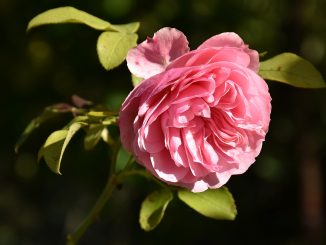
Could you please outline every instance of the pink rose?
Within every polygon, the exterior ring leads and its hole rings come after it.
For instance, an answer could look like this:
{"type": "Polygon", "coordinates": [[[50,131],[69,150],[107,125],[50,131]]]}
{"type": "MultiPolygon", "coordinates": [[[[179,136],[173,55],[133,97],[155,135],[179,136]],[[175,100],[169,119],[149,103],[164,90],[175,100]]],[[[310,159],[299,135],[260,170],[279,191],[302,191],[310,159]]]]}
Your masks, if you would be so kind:
{"type": "Polygon", "coordinates": [[[137,161],[158,178],[167,183],[188,188],[194,192],[202,192],[209,188],[219,188],[227,182],[231,175],[244,173],[259,154],[269,126],[271,107],[271,99],[266,82],[257,73],[259,66],[259,57],[257,52],[248,48],[236,33],[223,33],[212,37],[199,46],[196,50],[189,51],[187,39],[182,32],[172,28],[163,28],[154,34],[153,38],[148,39],[129,51],[127,58],[128,67],[133,74],[139,77],[145,78],[129,95],[124,102],[121,109],[119,122],[122,144],[129,151],[133,153],[137,161]]]}

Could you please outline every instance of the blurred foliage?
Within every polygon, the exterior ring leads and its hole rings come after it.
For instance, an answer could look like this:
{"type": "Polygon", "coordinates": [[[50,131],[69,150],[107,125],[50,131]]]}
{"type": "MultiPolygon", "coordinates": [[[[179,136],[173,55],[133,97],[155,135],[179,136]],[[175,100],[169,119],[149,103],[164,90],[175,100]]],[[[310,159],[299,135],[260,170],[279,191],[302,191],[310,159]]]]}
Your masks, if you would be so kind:
{"type": "MultiPolygon", "coordinates": [[[[37,14],[51,8],[70,5],[116,24],[137,21],[141,22],[139,42],[143,40],[161,27],[168,26],[175,27],[185,32],[192,49],[212,35],[226,31],[235,31],[253,48],[261,52],[268,51],[264,59],[285,51],[297,53],[309,60],[326,76],[326,2],[322,0],[240,0],[236,1],[208,0],[125,0],[77,1],[34,0],[30,1],[0,0],[0,27],[2,43],[0,47],[0,79],[2,84],[0,99],[3,111],[0,123],[2,134],[0,153],[0,244],[63,244],[66,236],[81,220],[92,205],[105,183],[109,166],[106,146],[102,143],[92,151],[84,152],[81,132],[74,138],[67,149],[63,163],[62,176],[58,176],[49,171],[44,163],[37,164],[37,151],[51,130],[60,129],[66,121],[64,117],[39,128],[17,156],[14,152],[14,145],[26,124],[47,106],[59,102],[68,102],[74,93],[93,101],[104,104],[117,111],[119,106],[132,87],[130,75],[125,65],[108,73],[100,66],[95,50],[95,44],[99,33],[81,25],[48,26],[39,28],[26,35],[27,22],[37,14]]],[[[326,116],[325,90],[304,90],[270,82],[273,109],[270,130],[261,155],[246,174],[232,177],[227,185],[236,200],[239,214],[234,222],[210,220],[196,214],[179,201],[172,202],[162,223],[152,232],[146,233],[138,227],[138,212],[142,201],[151,188],[146,181],[136,177],[116,191],[100,219],[86,234],[80,244],[203,244],[207,243],[230,244],[322,244],[325,240],[325,202],[326,116]]]]}

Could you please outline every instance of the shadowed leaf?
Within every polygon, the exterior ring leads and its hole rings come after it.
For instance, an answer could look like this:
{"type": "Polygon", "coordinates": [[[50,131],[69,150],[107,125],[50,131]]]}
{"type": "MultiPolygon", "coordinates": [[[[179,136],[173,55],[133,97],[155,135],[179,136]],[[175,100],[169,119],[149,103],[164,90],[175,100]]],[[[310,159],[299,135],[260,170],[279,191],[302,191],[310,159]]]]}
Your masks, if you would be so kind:
{"type": "Polygon", "coordinates": [[[105,126],[101,124],[92,124],[94,125],[89,125],[89,127],[86,132],[86,135],[84,139],[84,146],[86,150],[90,150],[94,148],[98,143],[100,140],[102,136],[102,133],[105,128],[105,126]]]}
{"type": "Polygon", "coordinates": [[[146,197],[141,206],[140,215],[140,219],[139,219],[142,230],[143,228],[146,232],[152,230],[159,224],[163,217],[167,206],[172,199],[173,199],[173,195],[171,191],[168,189],[160,189],[162,190],[152,192],[151,194],[146,197]]]}
{"type": "Polygon", "coordinates": [[[62,174],[60,172],[60,167],[63,155],[66,148],[68,144],[72,138],[75,134],[83,125],[82,123],[72,123],[68,129],[59,130],[54,132],[49,136],[44,144],[41,149],[40,149],[38,158],[40,159],[43,157],[46,163],[50,169],[54,172],[58,174],[62,174]]]}

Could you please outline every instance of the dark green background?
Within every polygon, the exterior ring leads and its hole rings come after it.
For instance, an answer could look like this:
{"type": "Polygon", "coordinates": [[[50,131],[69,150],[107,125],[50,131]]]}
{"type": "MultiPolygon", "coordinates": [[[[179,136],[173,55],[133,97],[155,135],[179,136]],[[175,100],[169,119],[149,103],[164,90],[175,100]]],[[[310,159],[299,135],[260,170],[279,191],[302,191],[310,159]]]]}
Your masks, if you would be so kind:
{"type": "MultiPolygon", "coordinates": [[[[120,68],[110,72],[105,71],[98,62],[96,52],[96,42],[99,32],[80,25],[64,25],[39,27],[27,35],[25,31],[28,21],[37,14],[50,8],[71,5],[114,23],[126,23],[132,21],[141,21],[140,42],[163,26],[177,27],[187,35],[192,49],[211,36],[226,31],[236,31],[250,46],[260,52],[267,51],[266,59],[284,51],[295,52],[311,61],[326,78],[326,2],[322,0],[249,0],[235,1],[193,0],[136,0],[67,1],[41,0],[20,1],[16,0],[0,0],[0,94],[1,115],[0,124],[1,136],[0,159],[0,244],[63,244],[67,233],[73,230],[93,204],[105,182],[108,169],[107,152],[103,143],[93,152],[83,152],[81,133],[70,144],[63,161],[62,177],[50,172],[44,163],[36,164],[36,152],[51,130],[60,129],[65,119],[44,126],[28,141],[19,154],[14,154],[14,144],[27,123],[48,105],[59,102],[69,102],[71,94],[77,94],[90,100],[116,108],[132,88],[125,64],[120,68]]],[[[322,244],[325,240],[325,223],[326,103],[326,90],[304,90],[270,82],[273,109],[270,129],[262,153],[246,174],[232,177],[227,185],[232,192],[237,203],[239,214],[234,222],[210,220],[197,214],[177,200],[171,203],[161,224],[152,232],[146,233],[138,227],[138,211],[142,200],[151,189],[147,181],[134,178],[115,193],[99,220],[86,234],[80,244],[322,244]]]]}

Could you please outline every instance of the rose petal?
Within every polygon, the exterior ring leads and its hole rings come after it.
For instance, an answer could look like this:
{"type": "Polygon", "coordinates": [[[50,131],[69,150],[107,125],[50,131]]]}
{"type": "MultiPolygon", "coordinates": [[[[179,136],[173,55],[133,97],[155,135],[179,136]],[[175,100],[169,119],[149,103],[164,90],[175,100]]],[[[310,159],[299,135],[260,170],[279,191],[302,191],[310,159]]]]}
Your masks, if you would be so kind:
{"type": "Polygon", "coordinates": [[[181,56],[171,63],[167,68],[168,69],[180,67],[199,66],[201,65],[208,64],[211,59],[216,53],[216,49],[208,49],[204,50],[194,50],[187,53],[181,56]]]}
{"type": "Polygon", "coordinates": [[[237,47],[241,49],[241,50],[249,55],[250,59],[250,63],[247,67],[253,70],[253,71],[258,72],[259,68],[259,55],[257,51],[249,49],[248,45],[244,44],[243,40],[236,33],[230,32],[225,32],[227,33],[222,33],[214,36],[210,38],[201,44],[197,49],[204,49],[214,47],[237,47]]]}
{"type": "MultiPolygon", "coordinates": [[[[266,83],[256,72],[258,68],[258,53],[248,48],[239,36],[234,33],[225,33],[212,37],[195,50],[187,53],[188,49],[186,41],[177,41],[176,35],[166,34],[177,30],[165,28],[156,33],[153,38],[139,45],[139,47],[130,52],[128,64],[131,71],[134,67],[137,72],[147,72],[150,77],[138,85],[122,105],[119,122],[122,144],[135,155],[135,159],[154,175],[161,180],[170,184],[185,187],[195,192],[200,192],[210,188],[218,188],[225,184],[232,175],[244,173],[255,160],[259,153],[269,126],[271,106],[271,100],[266,83]],[[144,61],[143,66],[138,69],[136,63],[139,57],[144,61]],[[174,49],[172,43],[178,43],[185,49],[179,48],[174,49]],[[153,58],[152,62],[146,58],[153,58]]],[[[182,33],[182,39],[186,40],[182,33]]]]}
{"type": "Polygon", "coordinates": [[[127,57],[127,64],[130,72],[138,77],[144,78],[148,78],[165,70],[165,69],[170,62],[174,60],[178,57],[189,51],[188,42],[186,37],[183,33],[178,30],[174,28],[170,28],[166,27],[161,29],[154,34],[153,38],[149,38],[148,39],[129,51],[127,57]]]}
{"type": "Polygon", "coordinates": [[[146,151],[150,153],[155,153],[159,152],[163,150],[165,146],[164,141],[161,139],[164,137],[161,126],[160,121],[161,120],[156,120],[151,124],[145,127],[143,132],[140,135],[141,141],[141,145],[144,151],[146,151]]]}
{"type": "Polygon", "coordinates": [[[172,182],[176,182],[187,174],[188,170],[187,168],[182,167],[178,167],[171,158],[170,153],[166,149],[158,153],[150,154],[150,158],[153,168],[158,176],[166,181],[172,182]]]}
{"type": "Polygon", "coordinates": [[[169,128],[169,139],[167,139],[169,142],[169,150],[171,154],[172,159],[174,160],[177,166],[189,167],[188,161],[184,147],[180,134],[180,130],[175,128],[169,128]]]}
{"type": "Polygon", "coordinates": [[[245,44],[244,43],[241,37],[239,37],[236,33],[232,32],[226,32],[211,37],[201,44],[197,49],[204,49],[212,47],[241,47],[245,44]]]}
{"type": "Polygon", "coordinates": [[[139,103],[139,98],[135,97],[134,98],[130,98],[130,100],[122,107],[121,112],[119,118],[119,124],[121,141],[124,142],[124,147],[125,147],[127,151],[132,152],[133,149],[132,144],[133,144],[135,135],[134,130],[133,124],[137,115],[137,111],[139,103]]]}
{"type": "Polygon", "coordinates": [[[247,67],[250,65],[251,59],[249,55],[241,50],[240,48],[226,47],[216,52],[215,53],[213,57],[209,60],[209,63],[212,63],[222,61],[226,61],[231,62],[247,67]]]}
{"type": "Polygon", "coordinates": [[[211,170],[214,170],[214,167],[218,164],[219,160],[219,157],[216,151],[216,149],[214,149],[210,143],[208,143],[206,139],[204,139],[203,144],[202,154],[204,158],[205,166],[209,166],[211,170]]]}

